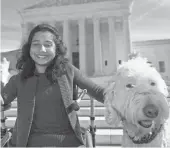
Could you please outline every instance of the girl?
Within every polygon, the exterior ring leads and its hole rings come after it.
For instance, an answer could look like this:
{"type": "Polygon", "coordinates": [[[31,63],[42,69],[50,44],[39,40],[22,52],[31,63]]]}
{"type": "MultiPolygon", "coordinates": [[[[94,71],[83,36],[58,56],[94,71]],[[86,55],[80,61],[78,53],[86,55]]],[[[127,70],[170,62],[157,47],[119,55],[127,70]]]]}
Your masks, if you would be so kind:
{"type": "Polygon", "coordinates": [[[81,72],[70,63],[66,57],[67,50],[62,41],[57,30],[53,27],[47,24],[40,24],[31,31],[27,42],[22,48],[22,55],[17,64],[17,68],[20,72],[16,75],[11,77],[9,81],[2,90],[1,94],[4,102],[4,104],[10,104],[16,97],[18,106],[17,111],[17,118],[11,142],[11,146],[22,147],[51,147],[49,146],[58,147],[77,147],[85,144],[80,130],[80,126],[76,111],[72,108],[73,98],[73,82],[82,89],[87,89],[88,93],[99,101],[103,103],[104,99],[105,89],[95,84],[81,73],[81,72]]]}

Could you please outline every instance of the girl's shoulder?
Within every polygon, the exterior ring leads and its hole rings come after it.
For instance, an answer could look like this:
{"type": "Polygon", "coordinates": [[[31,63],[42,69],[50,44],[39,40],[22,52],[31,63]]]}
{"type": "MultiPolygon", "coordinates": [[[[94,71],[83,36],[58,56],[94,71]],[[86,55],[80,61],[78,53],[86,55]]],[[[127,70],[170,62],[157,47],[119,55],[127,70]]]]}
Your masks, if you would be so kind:
{"type": "Polygon", "coordinates": [[[69,76],[69,74],[72,75],[74,74],[74,66],[70,63],[68,62],[66,65],[66,70],[68,74],[69,76]]]}
{"type": "Polygon", "coordinates": [[[16,74],[11,76],[9,80],[10,81],[12,81],[16,83],[20,81],[21,77],[21,74],[19,73],[16,74]]]}

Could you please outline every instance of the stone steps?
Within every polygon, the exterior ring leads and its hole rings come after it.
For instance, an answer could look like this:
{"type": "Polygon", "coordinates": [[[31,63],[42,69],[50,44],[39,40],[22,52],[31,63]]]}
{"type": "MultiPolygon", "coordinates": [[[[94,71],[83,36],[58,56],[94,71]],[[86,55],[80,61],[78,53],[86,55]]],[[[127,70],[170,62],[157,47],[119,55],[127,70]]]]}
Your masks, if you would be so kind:
{"type": "MultiPolygon", "coordinates": [[[[90,99],[86,97],[87,98],[83,98],[79,103],[80,106],[83,107],[90,107],[91,103],[90,105],[90,99]]],[[[95,100],[94,101],[95,107],[103,107],[105,106],[101,103],[95,100]]],[[[17,102],[15,99],[12,103],[12,108],[16,108],[17,106],[17,102]]]]}
{"type": "MultiPolygon", "coordinates": [[[[95,122],[94,122],[97,128],[100,129],[115,129],[115,128],[109,125],[105,122],[105,118],[102,116],[95,116],[95,122]]],[[[6,111],[5,114],[7,118],[8,116],[7,123],[7,127],[13,127],[15,122],[16,115],[17,114],[12,112],[13,110],[9,111],[6,111]]],[[[91,124],[90,117],[86,116],[82,117],[84,116],[79,116],[80,124],[82,127],[88,128],[90,125],[91,124]]],[[[116,128],[118,129],[121,129],[121,124],[120,127],[116,128]]],[[[15,110],[14,112],[16,112],[15,110]]]]}
{"type": "Polygon", "coordinates": [[[111,145],[107,145],[105,146],[96,146],[96,148],[121,148],[121,146],[118,146],[114,145],[116,146],[111,145]]]}
{"type": "MultiPolygon", "coordinates": [[[[104,108],[103,104],[95,100],[95,121],[94,123],[97,129],[96,132],[95,141],[96,139],[96,147],[101,146],[99,147],[117,146],[121,146],[122,128],[115,128],[111,126],[110,126],[105,122],[104,113],[104,108]]],[[[90,127],[90,105],[90,99],[84,99],[80,101],[79,104],[81,106],[79,111],[77,112],[78,114],[81,127],[88,128],[90,127]]],[[[17,102],[16,100],[12,102],[12,107],[10,110],[6,111],[5,110],[5,114],[8,118],[7,119],[6,126],[8,127],[12,127],[14,126],[17,114],[17,102]]]]}
{"type": "MultiPolygon", "coordinates": [[[[112,129],[108,127],[103,129],[100,129],[98,126],[99,122],[97,125],[95,122],[95,124],[97,127],[95,139],[96,139],[96,145],[99,146],[120,146],[121,143],[122,131],[123,133],[122,129],[117,129],[119,128],[112,129]]],[[[88,118],[84,117],[79,117],[80,122],[81,126],[85,127],[89,128],[88,127],[90,124],[88,120],[89,120],[88,118]]],[[[16,117],[8,117],[6,124],[7,127],[13,127],[16,119],[16,117]]],[[[98,122],[103,121],[97,119],[98,122]]]]}
{"type": "MultiPolygon", "coordinates": [[[[90,116],[90,107],[81,107],[79,111],[77,111],[78,115],[81,116],[90,116]]],[[[16,117],[17,113],[17,108],[13,108],[5,112],[5,115],[9,117],[9,116],[12,117],[16,117]]],[[[94,109],[95,113],[95,116],[104,116],[104,107],[95,107],[95,111],[94,109]]]]}

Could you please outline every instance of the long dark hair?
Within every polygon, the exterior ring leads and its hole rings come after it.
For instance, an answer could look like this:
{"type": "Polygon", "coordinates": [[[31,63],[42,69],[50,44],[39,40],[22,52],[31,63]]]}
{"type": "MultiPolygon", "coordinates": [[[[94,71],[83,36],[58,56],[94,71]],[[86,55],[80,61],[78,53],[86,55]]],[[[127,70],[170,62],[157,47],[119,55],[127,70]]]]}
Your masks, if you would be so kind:
{"type": "Polygon", "coordinates": [[[26,80],[27,78],[32,77],[35,73],[35,63],[32,59],[30,55],[30,49],[33,37],[34,37],[35,33],[42,31],[44,32],[47,31],[52,33],[54,37],[54,39],[53,39],[56,46],[56,55],[55,57],[46,69],[45,73],[48,79],[53,83],[57,81],[57,77],[58,77],[66,73],[66,69],[65,66],[68,61],[68,60],[66,57],[67,52],[67,48],[65,47],[61,38],[59,34],[57,29],[47,24],[42,24],[38,25],[34,28],[32,30],[29,35],[27,42],[22,46],[22,54],[20,58],[18,59],[16,67],[20,72],[21,74],[21,78],[22,80],[26,80]]]}

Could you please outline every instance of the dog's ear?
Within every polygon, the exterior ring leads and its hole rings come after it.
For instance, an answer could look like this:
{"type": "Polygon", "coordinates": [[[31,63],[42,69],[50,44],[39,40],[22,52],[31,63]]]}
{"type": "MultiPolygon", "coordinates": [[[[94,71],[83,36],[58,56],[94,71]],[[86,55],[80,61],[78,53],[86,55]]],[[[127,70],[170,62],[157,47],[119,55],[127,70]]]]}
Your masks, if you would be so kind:
{"type": "Polygon", "coordinates": [[[114,108],[114,100],[115,102],[114,98],[115,100],[114,96],[115,98],[114,93],[114,89],[113,91],[114,87],[114,84],[112,84],[108,87],[105,97],[104,105],[105,107],[105,119],[107,123],[113,126],[118,126],[120,122],[121,119],[120,119],[119,115],[118,115],[116,110],[114,108]]]}
{"type": "Polygon", "coordinates": [[[129,60],[134,59],[141,56],[139,52],[135,51],[131,52],[128,56],[129,60]]]}

